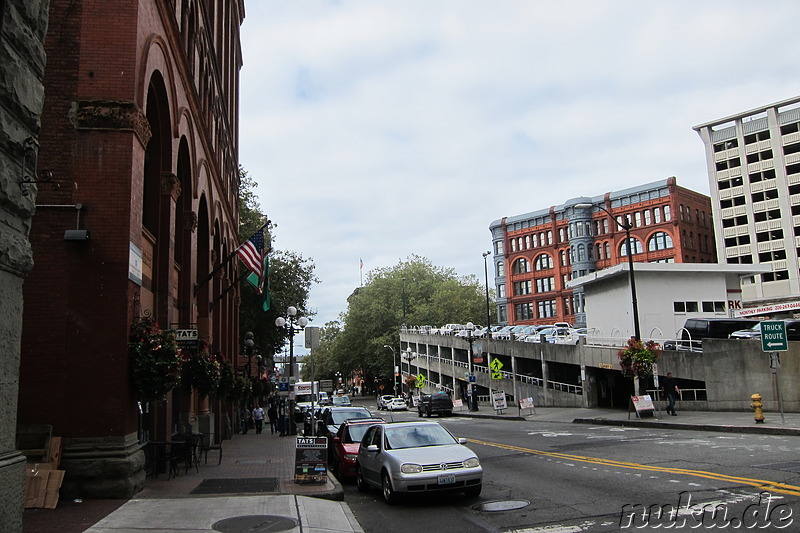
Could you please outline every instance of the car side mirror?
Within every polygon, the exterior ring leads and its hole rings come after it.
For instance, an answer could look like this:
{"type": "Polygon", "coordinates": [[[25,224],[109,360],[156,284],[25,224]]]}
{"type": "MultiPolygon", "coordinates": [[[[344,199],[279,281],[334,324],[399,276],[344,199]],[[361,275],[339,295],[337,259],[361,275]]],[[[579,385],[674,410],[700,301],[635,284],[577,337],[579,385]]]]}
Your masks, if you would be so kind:
{"type": "Polygon", "coordinates": [[[373,444],[367,446],[367,451],[370,452],[378,452],[379,450],[378,446],[373,444]]]}
{"type": "Polygon", "coordinates": [[[466,444],[467,444],[467,439],[462,437],[458,438],[458,443],[463,445],[466,444]]]}

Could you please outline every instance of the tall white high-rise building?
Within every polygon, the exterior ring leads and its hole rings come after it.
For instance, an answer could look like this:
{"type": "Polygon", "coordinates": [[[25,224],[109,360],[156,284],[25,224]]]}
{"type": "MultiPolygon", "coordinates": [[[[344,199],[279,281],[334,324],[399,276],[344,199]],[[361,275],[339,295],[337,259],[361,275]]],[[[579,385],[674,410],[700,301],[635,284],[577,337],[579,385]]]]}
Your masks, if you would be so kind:
{"type": "Polygon", "coordinates": [[[771,266],[772,271],[743,279],[741,299],[743,307],[739,315],[783,315],[800,311],[800,270],[797,265],[800,252],[800,96],[694,126],[705,145],[718,261],[731,264],[759,264],[771,266]]]}

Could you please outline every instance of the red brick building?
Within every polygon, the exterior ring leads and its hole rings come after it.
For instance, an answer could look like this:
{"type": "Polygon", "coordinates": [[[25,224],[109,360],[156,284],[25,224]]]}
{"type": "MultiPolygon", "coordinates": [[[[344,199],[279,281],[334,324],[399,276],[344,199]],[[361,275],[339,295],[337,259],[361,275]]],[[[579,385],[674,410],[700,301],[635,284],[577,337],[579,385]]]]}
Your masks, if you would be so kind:
{"type": "Polygon", "coordinates": [[[579,326],[584,323],[582,294],[566,287],[567,282],[571,279],[627,260],[626,235],[620,224],[630,223],[633,259],[637,262],[716,262],[710,197],[678,186],[674,177],[661,181],[592,198],[580,197],[549,209],[501,219],[491,224],[493,243],[498,322],[505,324],[551,324],[555,322],[568,322],[579,326]]]}
{"type": "Polygon", "coordinates": [[[142,438],[161,440],[176,431],[201,431],[209,438],[219,438],[224,414],[220,405],[176,389],[165,403],[137,405],[131,387],[128,339],[131,325],[143,316],[151,316],[162,326],[197,330],[213,350],[231,358],[238,353],[238,302],[233,291],[215,301],[235,276],[235,261],[206,284],[196,288],[218,262],[238,246],[238,89],[241,60],[239,29],[244,17],[244,0],[142,0],[122,3],[103,0],[50,0],[50,23],[45,43],[47,60],[38,171],[53,180],[38,186],[36,212],[30,234],[35,265],[25,283],[20,381],[19,424],[53,424],[53,434],[64,437],[62,468],[67,471],[62,494],[89,497],[129,497],[140,489],[145,478],[142,438]]]}

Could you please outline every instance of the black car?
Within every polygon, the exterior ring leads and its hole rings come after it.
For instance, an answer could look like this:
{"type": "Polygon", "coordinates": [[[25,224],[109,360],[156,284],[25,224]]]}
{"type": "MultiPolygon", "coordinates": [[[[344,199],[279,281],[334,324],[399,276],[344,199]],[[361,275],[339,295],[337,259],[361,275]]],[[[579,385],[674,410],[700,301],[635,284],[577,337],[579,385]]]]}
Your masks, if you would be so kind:
{"type": "Polygon", "coordinates": [[[426,394],[422,395],[417,405],[419,416],[423,416],[427,415],[429,418],[432,414],[436,414],[440,416],[445,415],[447,416],[452,415],[453,409],[453,403],[450,395],[445,392],[440,392],[432,394],[426,394]]]}
{"type": "Polygon", "coordinates": [[[330,406],[324,408],[320,414],[317,424],[317,436],[324,436],[328,438],[329,450],[333,437],[337,434],[340,424],[349,419],[372,418],[373,416],[367,408],[354,406],[348,407],[340,407],[330,406]]]}

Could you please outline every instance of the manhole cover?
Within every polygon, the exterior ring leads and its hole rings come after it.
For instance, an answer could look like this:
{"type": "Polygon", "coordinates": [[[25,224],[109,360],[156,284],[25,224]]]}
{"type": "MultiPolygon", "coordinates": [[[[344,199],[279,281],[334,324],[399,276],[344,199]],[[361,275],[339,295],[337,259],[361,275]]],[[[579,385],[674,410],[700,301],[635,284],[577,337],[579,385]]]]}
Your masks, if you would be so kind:
{"type": "Polygon", "coordinates": [[[277,492],[278,482],[277,478],[220,478],[216,479],[205,479],[196,487],[189,494],[224,494],[247,493],[262,493],[277,492]]]}
{"type": "Polygon", "coordinates": [[[507,501],[491,501],[482,503],[475,506],[473,508],[480,511],[494,512],[514,510],[523,508],[530,505],[530,501],[524,500],[511,500],[507,501]]]}
{"type": "Polygon", "coordinates": [[[298,526],[298,521],[289,517],[273,515],[248,515],[220,520],[212,525],[213,530],[223,533],[266,533],[290,530],[298,526]]]}

